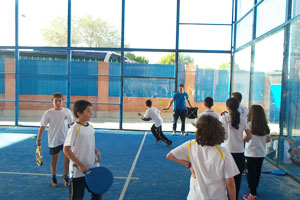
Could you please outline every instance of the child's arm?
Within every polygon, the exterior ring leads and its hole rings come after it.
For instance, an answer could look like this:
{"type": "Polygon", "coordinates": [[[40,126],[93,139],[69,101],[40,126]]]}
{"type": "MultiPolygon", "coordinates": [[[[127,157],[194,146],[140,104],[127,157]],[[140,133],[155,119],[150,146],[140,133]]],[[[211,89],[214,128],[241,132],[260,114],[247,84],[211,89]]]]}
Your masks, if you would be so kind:
{"type": "Polygon", "coordinates": [[[95,147],[95,152],[98,159],[94,162],[100,162],[101,160],[101,155],[100,151],[96,148],[95,147]]]}
{"type": "Polygon", "coordinates": [[[142,113],[138,113],[138,116],[144,121],[150,121],[152,119],[150,118],[145,118],[145,117],[140,114],[142,113]]]}
{"type": "Polygon", "coordinates": [[[170,152],[169,152],[166,157],[168,158],[166,159],[169,159],[179,164],[186,166],[188,168],[189,168],[190,171],[193,177],[196,178],[195,172],[194,171],[192,167],[190,162],[185,160],[182,160],[177,158],[170,152]]]}
{"type": "Polygon", "coordinates": [[[269,143],[271,140],[271,138],[269,134],[266,138],[266,143],[269,143]]]}
{"type": "Polygon", "coordinates": [[[75,163],[81,172],[88,172],[89,170],[84,164],[80,162],[73,152],[71,150],[71,146],[64,146],[63,151],[66,156],[75,163]]]}
{"type": "Polygon", "coordinates": [[[40,127],[37,138],[36,143],[39,147],[41,144],[41,138],[46,128],[45,126],[40,126],[40,127]]]}
{"type": "Polygon", "coordinates": [[[236,200],[236,189],[235,184],[234,177],[230,177],[232,178],[225,178],[227,188],[228,192],[228,193],[230,200],[236,200]]]}
{"type": "Polygon", "coordinates": [[[248,142],[251,138],[251,133],[249,129],[245,130],[246,135],[244,136],[243,137],[244,142],[248,142]]]}

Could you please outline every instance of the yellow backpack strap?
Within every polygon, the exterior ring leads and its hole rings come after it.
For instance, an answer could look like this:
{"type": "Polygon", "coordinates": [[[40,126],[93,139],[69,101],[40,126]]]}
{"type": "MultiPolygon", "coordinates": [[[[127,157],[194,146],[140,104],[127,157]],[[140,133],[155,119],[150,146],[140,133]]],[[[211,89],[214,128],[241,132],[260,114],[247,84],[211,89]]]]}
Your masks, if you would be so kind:
{"type": "MultiPolygon", "coordinates": [[[[196,143],[196,141],[191,142],[190,144],[188,144],[187,149],[189,152],[189,149],[190,149],[192,145],[196,143]]],[[[189,153],[187,155],[187,161],[189,161],[189,153]]]]}
{"type": "Polygon", "coordinates": [[[215,145],[215,146],[219,153],[223,161],[225,160],[225,156],[223,152],[221,150],[218,145],[215,145]]]}
{"type": "Polygon", "coordinates": [[[76,132],[76,136],[78,136],[80,129],[82,125],[80,123],[76,132]]]}

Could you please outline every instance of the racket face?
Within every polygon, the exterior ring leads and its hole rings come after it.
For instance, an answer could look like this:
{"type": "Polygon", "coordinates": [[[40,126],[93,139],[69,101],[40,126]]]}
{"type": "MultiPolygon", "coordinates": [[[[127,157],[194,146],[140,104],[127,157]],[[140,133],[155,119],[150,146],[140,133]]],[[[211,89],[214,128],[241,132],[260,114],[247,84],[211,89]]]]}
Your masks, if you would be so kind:
{"type": "Polygon", "coordinates": [[[91,168],[90,171],[91,172],[85,173],[85,177],[88,189],[92,192],[96,194],[102,194],[108,191],[111,186],[113,182],[113,176],[112,172],[108,169],[104,167],[97,167],[95,168],[91,168]]]}
{"type": "Polygon", "coordinates": [[[36,150],[36,155],[35,153],[36,158],[36,162],[38,166],[42,166],[43,162],[43,157],[42,153],[41,146],[38,146],[36,150]]]}

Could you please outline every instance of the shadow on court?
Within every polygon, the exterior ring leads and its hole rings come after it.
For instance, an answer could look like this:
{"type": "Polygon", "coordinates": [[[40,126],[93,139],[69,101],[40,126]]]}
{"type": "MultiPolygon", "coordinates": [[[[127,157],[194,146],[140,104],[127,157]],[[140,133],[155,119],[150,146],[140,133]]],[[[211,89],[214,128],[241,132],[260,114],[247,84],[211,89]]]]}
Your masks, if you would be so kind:
{"type": "MultiPolygon", "coordinates": [[[[102,157],[101,165],[110,169],[113,173],[115,177],[113,185],[108,192],[104,194],[103,200],[116,200],[120,199],[133,200],[185,200],[189,189],[189,170],[185,167],[172,162],[165,158],[166,154],[173,148],[186,141],[193,138],[195,135],[183,136],[173,136],[166,134],[167,137],[173,141],[172,147],[166,147],[164,143],[154,144],[155,139],[149,131],[146,137],[144,132],[103,131],[98,130],[95,135],[97,148],[101,151],[102,157]]],[[[13,143],[0,149],[0,200],[20,199],[25,200],[60,200],[69,199],[69,189],[64,187],[61,176],[58,176],[59,188],[52,188],[50,185],[51,180],[50,169],[50,157],[48,153],[47,140],[47,134],[43,134],[42,145],[44,156],[44,163],[42,167],[38,167],[35,162],[35,151],[36,147],[35,142],[31,136],[26,139],[13,143]]],[[[262,174],[260,185],[258,191],[258,195],[259,199],[299,199],[300,192],[299,191],[300,185],[287,176],[283,177],[269,174],[262,174]]],[[[13,137],[17,137],[15,133],[22,134],[37,134],[38,128],[18,128],[0,127],[0,140],[4,140],[8,133],[14,133],[13,137]]],[[[246,176],[243,177],[239,200],[247,191],[247,187],[246,176]]],[[[62,153],[58,165],[57,174],[61,175],[63,171],[62,153]]],[[[270,164],[265,161],[264,166],[266,170],[275,168],[270,164]]],[[[86,191],[84,199],[90,199],[90,194],[86,191]]]]}

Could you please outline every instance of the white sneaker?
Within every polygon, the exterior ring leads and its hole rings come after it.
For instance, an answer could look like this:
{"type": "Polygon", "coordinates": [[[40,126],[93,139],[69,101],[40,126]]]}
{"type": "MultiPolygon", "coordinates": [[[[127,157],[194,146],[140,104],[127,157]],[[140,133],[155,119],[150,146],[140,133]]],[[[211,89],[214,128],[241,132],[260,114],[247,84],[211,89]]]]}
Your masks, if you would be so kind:
{"type": "Polygon", "coordinates": [[[176,135],[176,131],[173,131],[172,134],[172,136],[175,136],[176,135]]]}
{"type": "Polygon", "coordinates": [[[187,132],[183,131],[180,133],[185,136],[189,135],[188,134],[187,132]]]}

